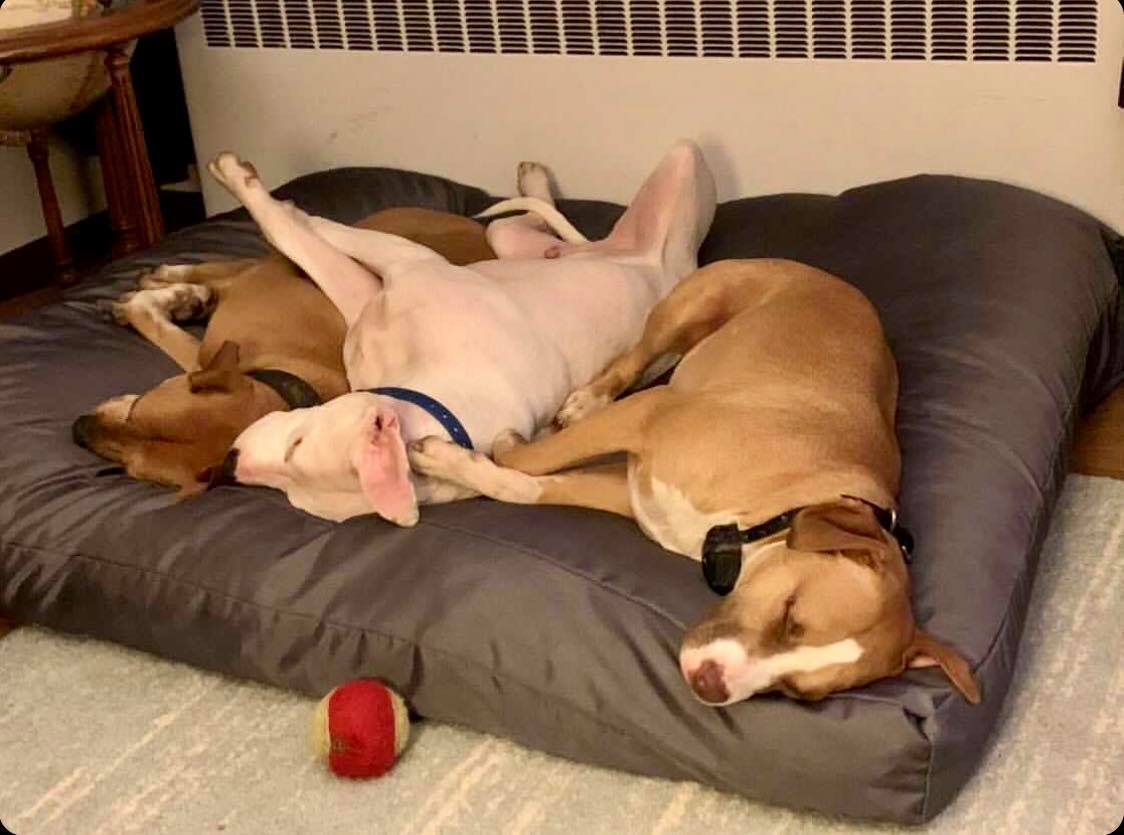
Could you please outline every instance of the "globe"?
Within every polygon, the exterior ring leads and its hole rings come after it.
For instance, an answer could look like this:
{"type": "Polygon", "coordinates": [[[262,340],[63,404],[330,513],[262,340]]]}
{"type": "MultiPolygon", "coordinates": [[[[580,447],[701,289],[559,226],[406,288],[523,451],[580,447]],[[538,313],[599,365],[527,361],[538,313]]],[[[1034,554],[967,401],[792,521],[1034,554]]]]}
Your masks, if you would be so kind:
{"type": "MultiPolygon", "coordinates": [[[[89,52],[60,58],[9,66],[0,65],[0,131],[22,132],[51,125],[84,110],[107,91],[110,83],[104,64],[103,52],[89,52]]],[[[95,0],[3,0],[0,10],[0,31],[59,22],[104,13],[104,8],[95,0]]]]}

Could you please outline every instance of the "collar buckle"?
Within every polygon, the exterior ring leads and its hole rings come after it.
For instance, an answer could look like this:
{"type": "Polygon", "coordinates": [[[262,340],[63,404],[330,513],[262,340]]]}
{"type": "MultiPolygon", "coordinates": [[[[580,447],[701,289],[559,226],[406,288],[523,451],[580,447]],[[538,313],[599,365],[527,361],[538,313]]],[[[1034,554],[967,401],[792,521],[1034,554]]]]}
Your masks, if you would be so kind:
{"type": "Polygon", "coordinates": [[[735,523],[713,526],[707,533],[702,550],[702,568],[705,580],[710,588],[719,595],[726,595],[735,587],[742,565],[743,534],[735,523]]]}

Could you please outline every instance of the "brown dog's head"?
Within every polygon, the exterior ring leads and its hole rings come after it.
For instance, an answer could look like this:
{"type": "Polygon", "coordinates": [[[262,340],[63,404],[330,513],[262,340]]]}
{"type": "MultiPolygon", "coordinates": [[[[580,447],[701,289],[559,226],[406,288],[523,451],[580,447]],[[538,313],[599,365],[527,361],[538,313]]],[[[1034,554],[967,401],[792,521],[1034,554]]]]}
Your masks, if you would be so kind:
{"type": "Polygon", "coordinates": [[[916,627],[910,603],[908,574],[897,542],[881,527],[871,507],[855,499],[842,500],[801,509],[788,532],[755,545],[732,592],[713,608],[683,639],[679,656],[682,673],[699,699],[711,705],[729,704],[763,691],[780,691],[794,698],[812,700],[884,677],[897,675],[908,667],[939,666],[968,702],[976,703],[981,699],[967,662],[954,651],[916,627]]]}
{"type": "Polygon", "coordinates": [[[238,370],[238,345],[227,341],[203,369],[166,380],[142,395],[123,395],[101,403],[92,414],[80,416],[73,425],[74,442],[124,467],[131,477],[178,487],[180,498],[193,495],[205,488],[214,468],[220,465],[233,440],[256,419],[280,407],[281,401],[272,391],[238,370]]]}

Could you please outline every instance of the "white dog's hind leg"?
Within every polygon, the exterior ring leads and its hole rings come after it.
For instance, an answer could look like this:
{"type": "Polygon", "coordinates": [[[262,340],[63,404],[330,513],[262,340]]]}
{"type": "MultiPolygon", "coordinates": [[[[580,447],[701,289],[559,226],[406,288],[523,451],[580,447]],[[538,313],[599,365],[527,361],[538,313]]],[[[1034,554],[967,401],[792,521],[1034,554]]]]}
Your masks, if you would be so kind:
{"type": "Polygon", "coordinates": [[[443,439],[430,437],[409,445],[407,453],[414,472],[464,485],[486,496],[504,502],[522,504],[551,504],[591,508],[632,517],[626,464],[622,462],[593,465],[559,474],[532,476],[497,465],[481,453],[466,450],[443,439]]]}
{"type": "Polygon", "coordinates": [[[224,152],[208,164],[208,171],[246,207],[270,243],[304,270],[339,310],[349,328],[354,323],[371,298],[381,290],[381,282],[365,268],[334,247],[315,232],[306,214],[292,205],[278,201],[265,189],[252,165],[244,162],[232,153],[224,152]]]}
{"type": "Polygon", "coordinates": [[[498,203],[476,216],[481,219],[505,212],[523,209],[525,214],[495,221],[488,226],[486,236],[489,244],[498,257],[503,259],[544,257],[547,252],[558,245],[560,239],[573,242],[585,242],[584,236],[555,208],[548,170],[540,163],[524,161],[517,166],[517,188],[521,197],[498,203]]]}
{"type": "Polygon", "coordinates": [[[554,205],[554,200],[550,184],[549,174],[546,167],[537,162],[523,161],[517,167],[517,189],[520,196],[537,198],[550,205],[554,205]]]}
{"type": "Polygon", "coordinates": [[[379,275],[385,275],[392,266],[409,262],[417,262],[429,260],[446,261],[440,254],[431,249],[402,237],[374,230],[357,228],[316,216],[308,216],[308,221],[312,230],[334,247],[363,264],[379,275]]]}

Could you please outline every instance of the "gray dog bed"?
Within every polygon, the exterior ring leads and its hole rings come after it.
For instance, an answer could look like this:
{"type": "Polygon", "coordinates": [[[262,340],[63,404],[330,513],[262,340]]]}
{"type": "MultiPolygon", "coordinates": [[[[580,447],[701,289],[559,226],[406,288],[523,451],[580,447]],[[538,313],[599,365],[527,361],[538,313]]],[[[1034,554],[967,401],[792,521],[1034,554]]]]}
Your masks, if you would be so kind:
{"type": "MultiPolygon", "coordinates": [[[[759,800],[871,818],[920,823],[940,812],[974,770],[1006,695],[1041,542],[1065,467],[1067,445],[1078,413],[1124,377],[1118,304],[1120,238],[1068,205],[1006,185],[947,177],[917,177],[853,190],[837,197],[776,195],[721,205],[702,259],[784,255],[838,274],[866,292],[880,310],[902,374],[899,429],[904,455],[903,515],[918,540],[912,570],[918,620],[970,658],[981,686],[984,704],[969,707],[934,670],[915,671],[810,705],[767,695],[720,710],[697,704],[678,675],[676,652],[681,633],[714,601],[695,563],[660,550],[625,520],[590,511],[511,506],[480,500],[424,509],[418,528],[403,531],[369,516],[335,525],[290,509],[280,492],[225,487],[177,505],[164,490],[129,480],[70,441],[72,419],[109,395],[142,391],[177,371],[153,346],[107,320],[97,303],[130,288],[137,274],[160,263],[252,255],[265,251],[253,225],[239,212],[172,236],[152,252],[116,263],[60,303],[0,327],[0,612],[57,629],[90,634],[212,669],[318,695],[352,676],[379,675],[394,683],[422,716],[460,723],[570,758],[653,775],[693,779],[759,800]]],[[[483,192],[431,177],[381,169],[346,169],[305,177],[280,190],[309,210],[348,222],[385,205],[423,205],[470,214],[488,204],[483,192]]],[[[604,234],[621,209],[604,203],[563,202],[562,208],[590,237],[604,234]]]]}

